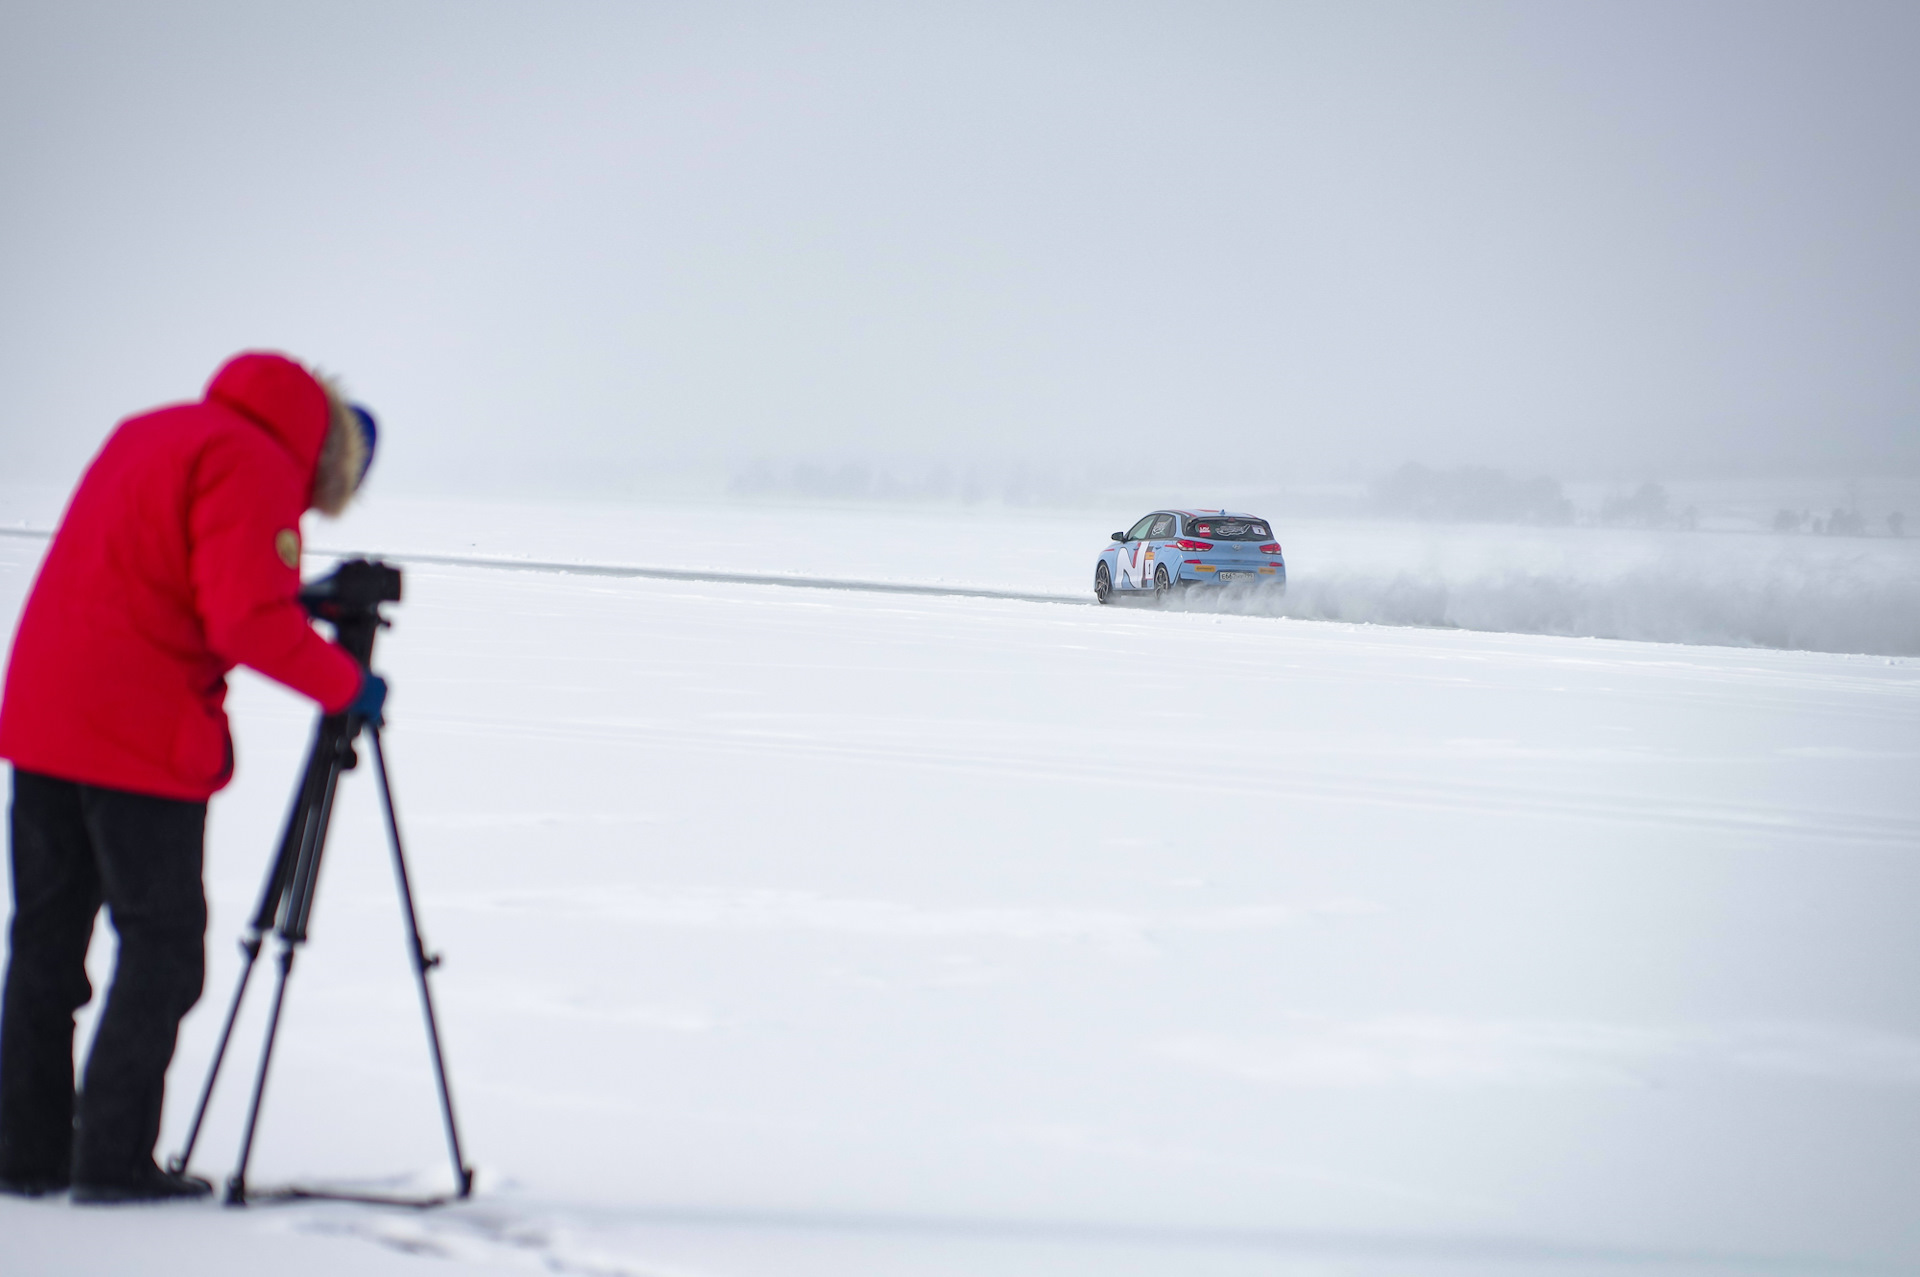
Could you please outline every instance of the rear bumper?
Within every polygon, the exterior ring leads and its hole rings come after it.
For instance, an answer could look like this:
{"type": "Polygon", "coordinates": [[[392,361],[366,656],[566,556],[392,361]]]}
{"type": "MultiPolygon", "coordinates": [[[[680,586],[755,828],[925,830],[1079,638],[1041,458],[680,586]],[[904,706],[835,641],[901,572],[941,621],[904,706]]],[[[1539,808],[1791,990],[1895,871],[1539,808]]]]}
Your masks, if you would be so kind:
{"type": "Polygon", "coordinates": [[[1228,562],[1199,564],[1181,563],[1178,579],[1184,583],[1223,586],[1237,585],[1284,586],[1286,582],[1285,563],[1256,562],[1228,562]]]}

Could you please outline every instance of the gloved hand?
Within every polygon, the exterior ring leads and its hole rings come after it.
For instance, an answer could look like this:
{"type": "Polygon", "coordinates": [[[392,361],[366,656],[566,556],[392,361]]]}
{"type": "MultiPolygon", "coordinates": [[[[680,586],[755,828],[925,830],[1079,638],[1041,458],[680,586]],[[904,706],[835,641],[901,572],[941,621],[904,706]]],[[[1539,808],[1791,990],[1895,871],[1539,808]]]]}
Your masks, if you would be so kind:
{"type": "Polygon", "coordinates": [[[369,670],[365,675],[360,690],[344,712],[368,725],[379,727],[384,725],[383,708],[388,690],[386,680],[369,670]]]}

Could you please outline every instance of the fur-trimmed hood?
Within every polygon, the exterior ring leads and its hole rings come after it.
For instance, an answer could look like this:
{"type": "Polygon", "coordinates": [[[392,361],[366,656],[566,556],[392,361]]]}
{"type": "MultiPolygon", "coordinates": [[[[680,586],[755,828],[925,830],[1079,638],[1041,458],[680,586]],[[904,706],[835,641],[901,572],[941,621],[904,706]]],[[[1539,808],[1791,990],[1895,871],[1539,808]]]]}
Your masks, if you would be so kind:
{"type": "Polygon", "coordinates": [[[367,464],[367,442],[350,402],[334,380],[314,373],[284,355],[268,352],[246,352],[225,363],[210,382],[205,398],[237,410],[265,428],[290,451],[310,478],[310,507],[333,517],[343,512],[357,490],[367,464]]]}
{"type": "Polygon", "coordinates": [[[368,442],[357,413],[336,380],[321,375],[318,379],[326,395],[329,413],[328,430],[316,467],[311,496],[312,507],[329,516],[339,516],[355,494],[368,466],[368,442]]]}

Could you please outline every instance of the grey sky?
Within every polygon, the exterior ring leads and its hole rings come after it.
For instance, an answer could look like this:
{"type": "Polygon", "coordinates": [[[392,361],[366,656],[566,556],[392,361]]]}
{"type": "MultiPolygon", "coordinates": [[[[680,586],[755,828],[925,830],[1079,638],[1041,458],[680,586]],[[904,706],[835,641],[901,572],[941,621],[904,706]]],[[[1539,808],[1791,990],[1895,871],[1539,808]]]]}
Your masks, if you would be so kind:
{"type": "Polygon", "coordinates": [[[1909,4],[482,4],[17,4],[0,7],[0,464],[17,473],[68,477],[120,414],[195,393],[219,358],[241,346],[278,346],[338,371],[389,420],[388,480],[808,456],[1093,459],[1125,473],[1161,456],[1195,472],[1364,473],[1409,459],[1580,475],[1920,471],[1920,6],[1909,4]]]}

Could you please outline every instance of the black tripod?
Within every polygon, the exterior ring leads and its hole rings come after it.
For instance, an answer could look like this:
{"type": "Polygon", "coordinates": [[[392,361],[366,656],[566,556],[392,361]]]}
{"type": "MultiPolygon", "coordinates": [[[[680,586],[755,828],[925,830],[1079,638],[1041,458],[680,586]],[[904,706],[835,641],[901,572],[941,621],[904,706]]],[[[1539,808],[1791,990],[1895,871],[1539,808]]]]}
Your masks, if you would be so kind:
{"type": "MultiPolygon", "coordinates": [[[[238,1162],[226,1186],[225,1202],[242,1206],[250,1200],[329,1199],[427,1207],[470,1196],[473,1176],[463,1157],[427,973],[441,960],[425,950],[393,806],[379,723],[343,713],[321,717],[283,837],[241,946],[245,959],[184,1149],[168,1165],[176,1173],[183,1172],[192,1156],[263,940],[270,931],[278,938],[277,979],[238,1162]],[[297,948],[305,942],[340,773],[356,766],[355,742],[363,728],[371,739],[398,890],[403,907],[457,1189],[449,1194],[419,1197],[292,1187],[250,1194],[246,1177],[277,1032],[297,948]]],[[[365,667],[369,665],[374,637],[387,623],[378,605],[400,600],[401,572],[383,563],[351,560],[301,590],[301,601],[310,613],[334,626],[339,643],[365,667]]]]}

